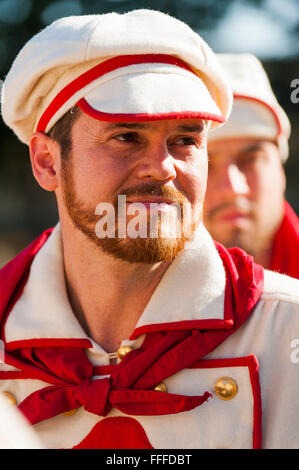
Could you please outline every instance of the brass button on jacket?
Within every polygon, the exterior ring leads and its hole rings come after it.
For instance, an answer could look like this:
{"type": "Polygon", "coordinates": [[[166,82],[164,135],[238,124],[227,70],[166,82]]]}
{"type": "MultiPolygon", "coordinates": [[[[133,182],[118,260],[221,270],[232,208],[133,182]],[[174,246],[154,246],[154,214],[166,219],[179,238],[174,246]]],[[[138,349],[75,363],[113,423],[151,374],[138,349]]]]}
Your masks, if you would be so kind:
{"type": "Polygon", "coordinates": [[[5,398],[6,401],[10,404],[15,406],[17,405],[17,401],[15,397],[12,393],[6,391],[1,393],[1,396],[5,398]]]}
{"type": "Polygon", "coordinates": [[[118,349],[117,354],[118,358],[122,360],[126,355],[127,354],[131,351],[133,350],[133,348],[129,346],[122,346],[118,349]]]}
{"type": "Polygon", "coordinates": [[[156,391],[167,392],[167,387],[165,383],[163,382],[161,382],[161,383],[157,385],[154,389],[156,391]]]}
{"type": "Polygon", "coordinates": [[[62,413],[66,416],[73,416],[77,411],[77,409],[71,409],[73,410],[69,410],[62,413]]]}
{"type": "Polygon", "coordinates": [[[238,387],[236,381],[230,377],[222,377],[216,382],[215,387],[215,392],[218,398],[222,399],[223,400],[229,400],[235,397],[236,394],[238,390],[238,387]]]}

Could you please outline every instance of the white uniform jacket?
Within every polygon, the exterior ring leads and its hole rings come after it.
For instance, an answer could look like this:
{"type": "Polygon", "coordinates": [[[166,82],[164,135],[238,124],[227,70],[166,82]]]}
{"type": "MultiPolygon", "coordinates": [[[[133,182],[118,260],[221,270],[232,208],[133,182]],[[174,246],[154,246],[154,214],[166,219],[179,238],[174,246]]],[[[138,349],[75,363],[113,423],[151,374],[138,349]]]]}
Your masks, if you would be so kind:
{"type": "MultiPolygon", "coordinates": [[[[129,416],[114,408],[103,418],[80,407],[73,412],[63,413],[35,424],[34,428],[45,448],[136,448],[141,447],[175,449],[202,448],[206,449],[233,448],[299,448],[299,281],[265,270],[263,293],[252,314],[241,327],[201,361],[164,379],[164,393],[199,395],[206,391],[212,395],[204,404],[189,411],[159,416],[129,416]]],[[[194,326],[194,321],[204,329],[215,328],[224,318],[225,270],[214,244],[204,227],[200,226],[195,238],[173,262],[162,279],[139,320],[131,338],[121,344],[135,349],[141,346],[148,331],[173,323],[194,326]]],[[[109,376],[109,364],[114,354],[109,354],[85,334],[71,309],[66,292],[63,265],[60,225],[58,225],[34,258],[24,290],[10,312],[5,324],[4,336],[7,350],[13,350],[15,344],[47,346],[49,339],[76,341],[88,339],[90,346],[86,350],[88,358],[95,367],[95,377],[109,376]]],[[[49,385],[43,381],[24,377],[17,367],[0,363],[0,392],[17,405],[33,392],[49,385]]]]}

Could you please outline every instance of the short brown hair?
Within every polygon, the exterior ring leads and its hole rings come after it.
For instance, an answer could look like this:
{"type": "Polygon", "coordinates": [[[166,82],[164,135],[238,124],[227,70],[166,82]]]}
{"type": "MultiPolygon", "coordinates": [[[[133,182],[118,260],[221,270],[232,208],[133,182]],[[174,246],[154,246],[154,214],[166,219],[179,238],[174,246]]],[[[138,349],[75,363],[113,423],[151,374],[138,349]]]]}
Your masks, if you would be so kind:
{"type": "Polygon", "coordinates": [[[74,123],[81,113],[79,106],[75,106],[61,117],[55,124],[47,134],[52,139],[59,143],[61,151],[61,156],[63,160],[67,160],[70,151],[72,147],[71,138],[71,131],[74,123]]]}

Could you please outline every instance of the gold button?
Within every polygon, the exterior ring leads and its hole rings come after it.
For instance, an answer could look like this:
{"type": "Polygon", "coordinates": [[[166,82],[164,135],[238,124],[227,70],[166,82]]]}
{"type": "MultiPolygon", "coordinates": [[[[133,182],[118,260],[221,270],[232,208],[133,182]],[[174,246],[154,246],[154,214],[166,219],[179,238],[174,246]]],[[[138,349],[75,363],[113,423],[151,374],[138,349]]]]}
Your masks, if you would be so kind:
{"type": "Polygon", "coordinates": [[[126,355],[127,354],[131,351],[133,350],[133,348],[129,346],[122,346],[118,349],[117,354],[118,358],[122,360],[126,355]]]}
{"type": "Polygon", "coordinates": [[[17,405],[17,401],[15,397],[12,393],[8,392],[3,392],[2,391],[1,396],[5,398],[5,401],[10,404],[15,406],[17,405]]]}
{"type": "Polygon", "coordinates": [[[69,410],[62,413],[66,416],[70,416],[74,415],[77,411],[77,409],[71,409],[73,410],[69,410]]]}
{"type": "Polygon", "coordinates": [[[167,387],[165,383],[163,382],[161,382],[161,383],[157,385],[154,389],[155,391],[166,392],[167,392],[167,387]]]}
{"type": "Polygon", "coordinates": [[[229,400],[235,397],[236,393],[237,393],[238,389],[237,383],[230,377],[222,377],[216,382],[215,387],[215,392],[218,397],[219,398],[223,400],[229,400]]]}

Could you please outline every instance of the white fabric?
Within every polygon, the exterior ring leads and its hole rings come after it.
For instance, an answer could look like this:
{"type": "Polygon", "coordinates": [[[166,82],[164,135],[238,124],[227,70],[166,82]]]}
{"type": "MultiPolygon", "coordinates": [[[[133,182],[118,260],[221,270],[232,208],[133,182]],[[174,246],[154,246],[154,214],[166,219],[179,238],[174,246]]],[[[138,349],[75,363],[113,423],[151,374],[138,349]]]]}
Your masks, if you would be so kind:
{"type": "Polygon", "coordinates": [[[4,398],[0,394],[0,449],[42,449],[44,448],[39,439],[38,436],[20,412],[4,398]]]}
{"type": "Polygon", "coordinates": [[[243,98],[235,98],[231,115],[229,119],[225,125],[211,133],[209,137],[209,141],[232,138],[245,137],[252,136],[250,137],[265,138],[275,140],[278,134],[278,124],[273,113],[270,112],[268,108],[261,103],[243,98]]]}
{"type": "MultiPolygon", "coordinates": [[[[135,10],[125,14],[112,13],[100,15],[75,16],[59,19],[40,32],[27,42],[16,58],[5,80],[2,90],[2,115],[5,122],[23,142],[28,143],[31,135],[35,130],[41,116],[48,106],[63,88],[95,65],[115,56],[139,54],[168,54],[180,58],[192,67],[203,81],[213,99],[224,117],[227,118],[231,110],[232,98],[231,90],[214,54],[202,38],[182,22],[163,13],[151,10],[135,10]]],[[[57,112],[52,126],[62,115],[57,112]]],[[[69,102],[69,109],[74,105],[69,102]]]]}
{"type": "MultiPolygon", "coordinates": [[[[209,319],[224,319],[223,297],[225,286],[225,273],[220,259],[208,233],[201,224],[194,239],[173,262],[163,277],[138,322],[137,327],[154,323],[165,323],[186,320],[209,319]],[[188,292],[181,282],[183,277],[188,283],[188,292]],[[156,314],[163,307],[163,316],[156,314]]],[[[61,230],[59,223],[48,240],[38,253],[31,266],[30,275],[22,295],[13,307],[5,326],[6,343],[35,338],[88,338],[73,313],[69,303],[65,285],[62,251],[61,230]]]]}
{"type": "MultiPolygon", "coordinates": [[[[294,339],[299,338],[299,280],[265,270],[264,292],[253,313],[244,325],[205,358],[216,363],[209,366],[203,361],[201,368],[185,369],[164,380],[170,393],[197,395],[209,390],[213,396],[207,403],[188,412],[162,416],[134,416],[142,426],[152,446],[157,449],[178,448],[192,449],[197,448],[252,448],[254,394],[248,366],[233,365],[231,359],[248,357],[255,355],[259,363],[259,372],[263,413],[263,448],[299,448],[299,352],[294,351],[294,339]],[[224,401],[215,396],[214,387],[219,377],[228,377],[235,379],[239,391],[232,400],[224,401]],[[219,366],[219,359],[228,362],[219,366]]],[[[199,318],[206,314],[211,319],[213,310],[218,318],[222,318],[224,297],[223,284],[223,268],[212,241],[202,226],[192,246],[197,246],[194,252],[189,246],[166,273],[141,318],[141,323],[160,322],[162,316],[174,313],[173,320],[182,319],[176,315],[184,310],[184,303],[177,307],[175,300],[182,295],[186,300],[184,314],[186,320],[194,318],[190,309],[195,306],[199,318]]],[[[61,338],[60,328],[63,333],[69,331],[80,336],[77,321],[70,313],[65,299],[64,284],[59,284],[61,280],[59,226],[36,256],[29,278],[30,292],[24,289],[25,303],[20,299],[9,316],[5,331],[11,340],[30,336],[29,329],[23,334],[17,323],[16,311],[23,328],[30,322],[32,337],[48,337],[54,334],[61,338]],[[48,316],[49,294],[53,288],[58,289],[56,302],[52,292],[52,316],[48,316]],[[39,281],[36,269],[43,266],[47,273],[39,281]]],[[[46,448],[69,448],[79,444],[98,423],[105,419],[87,412],[82,407],[72,416],[60,415],[37,424],[33,427],[46,448]]],[[[32,392],[46,386],[42,381],[28,379],[0,380],[0,392],[7,391],[13,393],[19,403],[32,392]]],[[[92,351],[94,364],[107,364],[103,359],[104,351],[97,345],[98,349],[89,348],[87,352],[90,358],[92,351]]],[[[107,417],[126,417],[123,413],[113,409],[107,417]]],[[[140,347],[140,338],[130,343],[134,347],[140,347]]],[[[5,370],[4,365],[0,365],[0,370],[5,370]]]]}
{"type": "Polygon", "coordinates": [[[217,57],[226,74],[234,95],[233,109],[229,119],[225,125],[212,131],[209,135],[209,141],[213,141],[227,138],[242,137],[252,137],[276,139],[280,148],[281,158],[284,163],[288,156],[288,140],[291,129],[289,120],[285,112],[279,104],[274,94],[268,77],[261,63],[258,58],[251,54],[245,54],[217,54],[217,57]]]}

